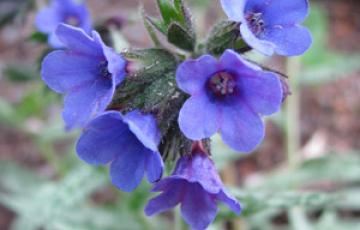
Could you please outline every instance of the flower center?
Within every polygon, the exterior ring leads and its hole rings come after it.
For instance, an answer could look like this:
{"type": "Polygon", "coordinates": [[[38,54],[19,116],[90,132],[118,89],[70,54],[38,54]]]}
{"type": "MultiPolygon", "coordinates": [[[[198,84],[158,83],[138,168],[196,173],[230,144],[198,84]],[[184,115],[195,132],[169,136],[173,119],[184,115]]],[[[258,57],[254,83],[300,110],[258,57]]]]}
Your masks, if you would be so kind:
{"type": "Polygon", "coordinates": [[[100,72],[100,74],[103,78],[110,79],[112,78],[112,74],[108,71],[108,61],[101,61],[99,66],[100,72]]]}
{"type": "Polygon", "coordinates": [[[74,26],[76,27],[80,25],[80,20],[78,19],[79,18],[73,15],[69,15],[65,17],[65,23],[69,25],[74,26]]]}
{"type": "Polygon", "coordinates": [[[249,24],[249,26],[251,30],[256,36],[260,34],[264,31],[264,21],[262,19],[262,13],[249,13],[248,15],[247,13],[246,19],[249,24]]]}
{"type": "Polygon", "coordinates": [[[208,85],[209,89],[213,92],[214,95],[222,97],[230,95],[234,93],[236,85],[233,75],[228,72],[223,71],[215,73],[210,79],[209,78],[208,85]]]}

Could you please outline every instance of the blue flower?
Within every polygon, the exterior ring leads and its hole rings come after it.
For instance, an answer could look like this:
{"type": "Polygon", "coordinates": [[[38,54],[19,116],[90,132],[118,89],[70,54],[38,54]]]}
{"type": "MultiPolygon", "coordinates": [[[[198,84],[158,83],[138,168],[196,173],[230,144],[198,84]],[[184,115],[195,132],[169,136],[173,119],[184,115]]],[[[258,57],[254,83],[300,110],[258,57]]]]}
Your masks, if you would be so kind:
{"type": "Polygon", "coordinates": [[[114,93],[116,85],[122,81],[125,75],[125,68],[126,62],[123,57],[117,54],[110,48],[105,46],[97,32],[93,31],[91,38],[80,29],[64,24],[60,24],[56,31],[57,36],[68,49],[53,51],[45,57],[42,64],[41,73],[43,81],[54,91],[62,94],[66,94],[65,98],[63,116],[67,129],[71,129],[75,127],[82,127],[93,117],[104,111],[109,103],[110,103],[114,93]]]}
{"type": "Polygon", "coordinates": [[[150,216],[165,211],[174,207],[180,203],[182,216],[187,223],[195,230],[203,230],[215,219],[217,212],[217,203],[220,201],[225,203],[231,210],[237,214],[241,213],[241,207],[236,199],[227,194],[213,163],[205,153],[201,152],[195,152],[191,155],[184,156],[178,160],[177,165],[172,175],[162,180],[155,185],[152,190],[154,192],[162,192],[160,195],[150,200],[145,208],[145,213],[150,216]]]}
{"type": "Polygon", "coordinates": [[[106,112],[96,118],[87,125],[78,141],[76,148],[79,157],[86,162],[93,165],[103,165],[111,162],[110,173],[113,184],[123,191],[129,192],[135,189],[141,181],[146,171],[148,182],[155,182],[161,178],[163,169],[163,162],[157,147],[161,138],[155,119],[150,115],[144,115],[137,110],[124,115],[119,112],[113,111],[106,112]]]}
{"type": "Polygon", "coordinates": [[[41,32],[49,35],[49,43],[52,47],[57,48],[63,47],[62,43],[57,37],[55,32],[58,25],[62,23],[74,26],[83,29],[86,33],[90,33],[92,28],[91,23],[90,15],[85,3],[79,3],[73,0],[52,0],[50,5],[40,10],[36,17],[36,25],[37,29],[41,32]]]}
{"type": "Polygon", "coordinates": [[[272,55],[274,52],[280,55],[288,56],[301,55],[311,46],[312,40],[311,35],[308,29],[300,25],[308,15],[309,7],[308,0],[221,0],[222,7],[230,20],[241,22],[240,30],[243,38],[247,43],[251,47],[266,55],[272,55]]]}
{"type": "Polygon", "coordinates": [[[219,61],[210,55],[206,55],[194,60],[188,60],[179,65],[176,75],[177,84],[181,90],[191,95],[191,96],[184,104],[180,111],[178,120],[181,131],[190,139],[195,140],[199,140],[210,137],[217,132],[221,133],[222,138],[225,143],[235,150],[245,152],[250,152],[260,143],[264,136],[264,126],[260,115],[269,115],[279,110],[282,103],[282,86],[279,77],[274,73],[264,71],[259,67],[245,60],[238,54],[231,50],[226,50],[219,61]]]}

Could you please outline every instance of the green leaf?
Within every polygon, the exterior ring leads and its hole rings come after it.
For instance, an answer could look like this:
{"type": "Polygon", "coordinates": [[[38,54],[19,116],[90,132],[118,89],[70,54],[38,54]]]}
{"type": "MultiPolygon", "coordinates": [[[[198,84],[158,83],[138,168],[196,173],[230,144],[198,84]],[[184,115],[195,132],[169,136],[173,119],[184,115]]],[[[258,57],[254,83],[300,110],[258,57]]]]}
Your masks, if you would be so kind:
{"type": "Polygon", "coordinates": [[[167,27],[172,21],[179,21],[179,15],[178,13],[172,4],[172,1],[170,0],[157,0],[158,5],[160,10],[160,12],[164,21],[164,23],[167,27]]]}

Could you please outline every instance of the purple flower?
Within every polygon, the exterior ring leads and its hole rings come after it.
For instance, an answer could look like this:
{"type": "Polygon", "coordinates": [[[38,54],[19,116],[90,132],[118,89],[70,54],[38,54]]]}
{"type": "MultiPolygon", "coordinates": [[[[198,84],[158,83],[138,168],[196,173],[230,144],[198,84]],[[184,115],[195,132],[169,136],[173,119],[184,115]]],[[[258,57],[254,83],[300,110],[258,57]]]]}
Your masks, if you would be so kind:
{"type": "Polygon", "coordinates": [[[40,10],[36,17],[36,25],[37,29],[41,32],[49,35],[49,44],[55,48],[59,48],[63,46],[62,42],[58,39],[55,32],[58,25],[62,23],[70,25],[81,28],[87,33],[91,33],[91,21],[88,9],[84,3],[79,3],[73,0],[52,0],[51,5],[40,10]]]}
{"type": "Polygon", "coordinates": [[[264,71],[259,67],[245,60],[238,54],[231,50],[226,50],[219,61],[209,55],[205,55],[195,60],[188,60],[179,65],[176,75],[178,87],[185,92],[191,95],[180,110],[179,118],[178,122],[181,130],[189,139],[195,140],[199,140],[210,137],[216,132],[220,132],[224,142],[237,151],[250,152],[260,143],[264,136],[264,126],[260,115],[269,115],[279,110],[282,103],[282,86],[278,76],[271,72],[264,71]]]}
{"type": "Polygon", "coordinates": [[[308,0],[221,0],[222,7],[230,20],[241,22],[240,30],[243,38],[251,47],[266,55],[272,55],[274,52],[280,55],[291,56],[303,54],[310,46],[312,42],[311,35],[307,28],[300,25],[308,15],[309,7],[308,0]]]}
{"type": "Polygon", "coordinates": [[[89,164],[98,165],[106,164],[111,162],[110,172],[112,183],[122,190],[129,192],[135,189],[141,181],[146,171],[148,181],[154,182],[160,179],[163,171],[163,162],[157,147],[161,138],[155,119],[150,115],[142,115],[139,111],[135,110],[123,116],[120,112],[114,111],[105,112],[90,122],[84,130],[77,144],[76,149],[80,158],[89,164]]]}
{"type": "Polygon", "coordinates": [[[182,216],[187,223],[195,230],[203,230],[215,219],[217,212],[217,201],[223,202],[235,213],[240,214],[241,207],[237,200],[226,193],[224,187],[212,161],[208,157],[205,153],[199,152],[195,152],[195,154],[184,156],[180,158],[172,175],[160,181],[153,187],[152,191],[157,192],[162,192],[160,195],[150,200],[145,208],[145,212],[148,216],[165,211],[174,207],[180,203],[182,216]]]}
{"type": "Polygon", "coordinates": [[[123,57],[117,54],[110,48],[104,45],[98,33],[93,31],[91,38],[80,29],[64,24],[60,24],[55,32],[59,38],[69,50],[63,50],[53,51],[44,58],[41,71],[42,78],[47,85],[54,91],[62,94],[66,94],[64,105],[63,118],[66,124],[67,129],[71,129],[75,127],[82,127],[87,123],[89,119],[104,111],[111,100],[115,90],[115,86],[121,82],[125,75],[125,68],[126,62],[123,57]]]}

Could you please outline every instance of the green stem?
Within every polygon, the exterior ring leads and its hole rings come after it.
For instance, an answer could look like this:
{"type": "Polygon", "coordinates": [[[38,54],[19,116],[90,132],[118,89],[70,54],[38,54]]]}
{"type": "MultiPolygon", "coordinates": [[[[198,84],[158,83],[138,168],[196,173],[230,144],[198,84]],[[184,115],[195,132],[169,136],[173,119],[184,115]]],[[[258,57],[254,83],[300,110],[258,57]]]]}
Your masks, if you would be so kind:
{"type": "Polygon", "coordinates": [[[300,138],[300,94],[298,80],[298,76],[300,71],[300,67],[301,63],[299,58],[288,58],[287,61],[287,74],[289,77],[289,82],[292,93],[287,99],[286,108],[286,145],[287,159],[289,167],[296,167],[299,162],[300,138]]]}

